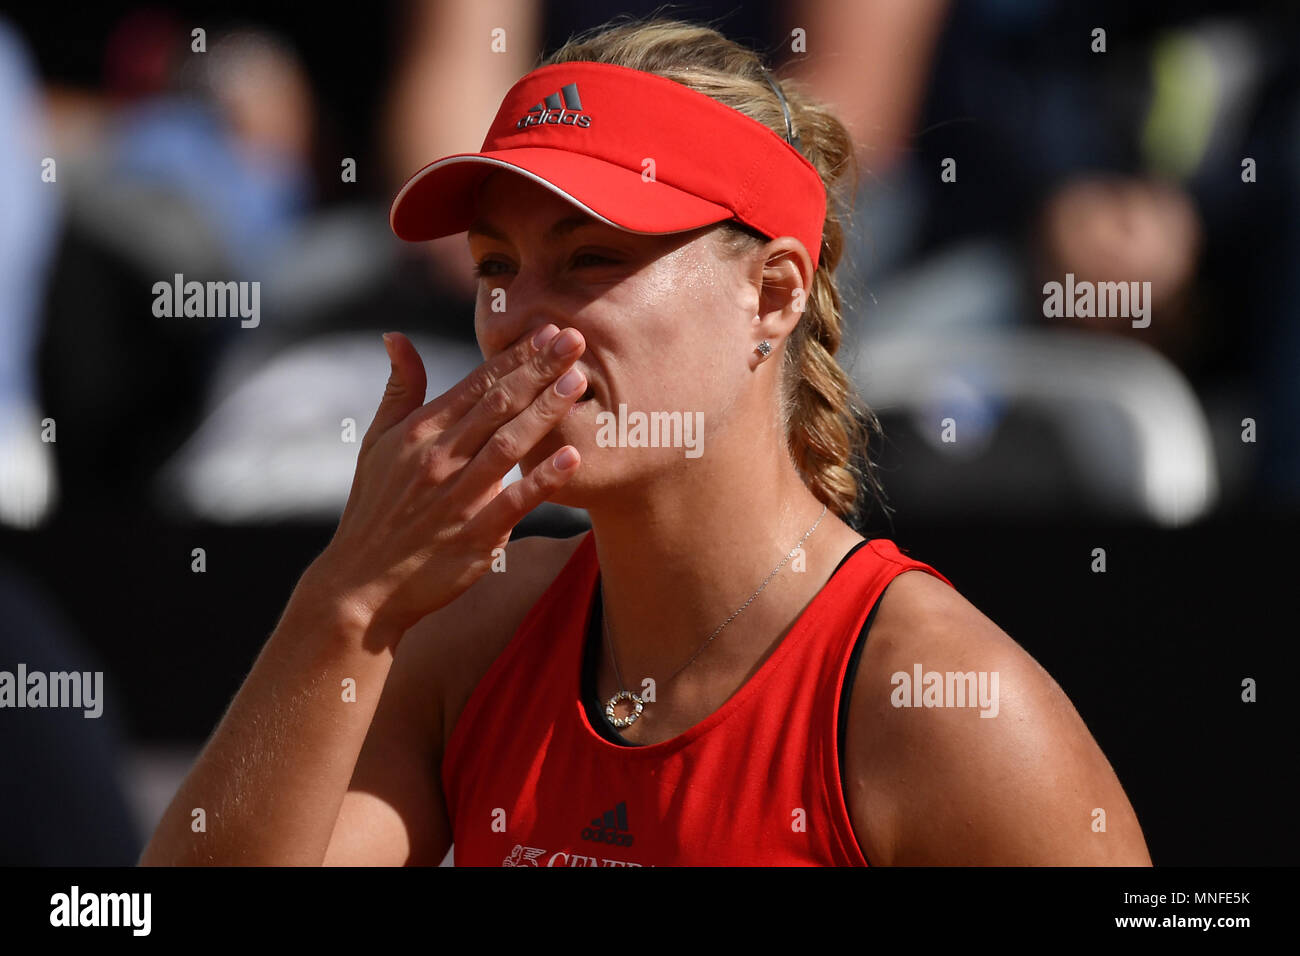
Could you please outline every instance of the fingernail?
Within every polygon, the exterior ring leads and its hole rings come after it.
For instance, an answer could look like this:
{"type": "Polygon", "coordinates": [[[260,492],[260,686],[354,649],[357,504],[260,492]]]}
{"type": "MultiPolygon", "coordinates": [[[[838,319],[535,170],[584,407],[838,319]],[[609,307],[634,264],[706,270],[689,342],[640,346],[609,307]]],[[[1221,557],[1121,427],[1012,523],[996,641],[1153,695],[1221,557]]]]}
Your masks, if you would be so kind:
{"type": "Polygon", "coordinates": [[[384,333],[382,336],[386,351],[391,359],[389,360],[394,360],[391,333],[384,333]]]}
{"type": "Polygon", "coordinates": [[[539,350],[545,346],[560,330],[553,324],[548,324],[537,331],[532,340],[533,347],[539,350]]]}
{"type": "Polygon", "coordinates": [[[560,357],[565,357],[577,352],[581,343],[581,339],[579,333],[572,329],[567,329],[559,339],[553,345],[556,355],[560,357]]]}
{"type": "Polygon", "coordinates": [[[561,470],[567,470],[576,464],[578,460],[578,454],[575,449],[566,446],[554,459],[555,467],[561,470]]]}
{"type": "Polygon", "coordinates": [[[581,387],[583,380],[582,374],[577,369],[570,369],[556,382],[556,390],[559,395],[563,397],[567,397],[575,392],[581,387]]]}

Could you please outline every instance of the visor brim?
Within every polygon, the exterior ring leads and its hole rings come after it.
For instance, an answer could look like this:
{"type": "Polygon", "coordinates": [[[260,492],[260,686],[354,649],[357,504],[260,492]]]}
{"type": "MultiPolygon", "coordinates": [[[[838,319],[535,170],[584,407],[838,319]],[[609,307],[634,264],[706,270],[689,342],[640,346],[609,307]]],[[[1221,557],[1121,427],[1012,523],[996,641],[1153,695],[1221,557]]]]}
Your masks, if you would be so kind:
{"type": "Polygon", "coordinates": [[[735,217],[730,209],[603,160],[563,150],[533,147],[484,153],[458,154],[439,159],[420,170],[401,188],[390,209],[390,227],[399,238],[409,241],[425,241],[466,231],[477,215],[477,189],[493,171],[504,170],[521,175],[546,188],[598,220],[624,231],[645,234],[665,234],[695,229],[735,217]]]}

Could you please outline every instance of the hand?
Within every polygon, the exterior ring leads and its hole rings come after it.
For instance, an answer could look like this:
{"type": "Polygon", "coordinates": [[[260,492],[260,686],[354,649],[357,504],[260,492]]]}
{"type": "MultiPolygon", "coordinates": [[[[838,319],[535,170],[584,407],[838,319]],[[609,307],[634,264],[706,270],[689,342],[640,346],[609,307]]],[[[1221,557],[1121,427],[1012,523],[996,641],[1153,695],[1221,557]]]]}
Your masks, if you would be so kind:
{"type": "Polygon", "coordinates": [[[399,332],[384,336],[393,368],[387,389],[361,445],[354,482],[337,531],[310,571],[317,587],[352,606],[396,640],[422,617],[450,603],[490,569],[494,550],[505,546],[515,525],[576,473],[581,458],[570,444],[502,491],[502,478],[561,421],[586,388],[586,377],[574,369],[566,395],[557,393],[557,382],[582,354],[586,344],[577,330],[560,331],[548,324],[540,348],[533,343],[538,330],[532,330],[437,398],[425,405],[426,372],[414,345],[399,332]],[[574,350],[565,355],[556,352],[565,342],[574,350]]]}

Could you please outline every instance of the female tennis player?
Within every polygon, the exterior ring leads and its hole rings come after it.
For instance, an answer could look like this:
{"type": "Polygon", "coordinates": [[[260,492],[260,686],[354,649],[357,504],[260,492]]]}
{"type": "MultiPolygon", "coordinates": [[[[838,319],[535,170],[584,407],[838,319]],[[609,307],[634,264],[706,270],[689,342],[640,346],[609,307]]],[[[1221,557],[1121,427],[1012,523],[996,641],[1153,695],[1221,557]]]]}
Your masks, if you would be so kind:
{"type": "Polygon", "coordinates": [[[841,214],[853,157],[851,138],[830,111],[767,73],[756,54],[706,27],[661,20],[618,24],[572,40],[507,92],[480,152],[441,158],[406,183],[390,211],[394,232],[413,241],[466,232],[480,282],[475,329],[486,361],[456,387],[426,403],[424,365],[407,337],[387,335],[392,377],[359,452],[355,481],[334,539],[303,575],[263,653],[146,847],[143,863],[439,864],[454,841],[456,864],[545,866],[1017,864],[1150,864],[1139,823],[1112,769],[1062,690],[1027,653],[959,594],[944,576],[883,539],[866,540],[845,522],[870,477],[852,458],[873,424],[835,358],[843,321],[833,272],[844,248],[841,214]],[[569,539],[510,538],[512,528],[543,500],[587,509],[593,530],[569,539]],[[517,463],[523,479],[501,484],[517,463]]]}

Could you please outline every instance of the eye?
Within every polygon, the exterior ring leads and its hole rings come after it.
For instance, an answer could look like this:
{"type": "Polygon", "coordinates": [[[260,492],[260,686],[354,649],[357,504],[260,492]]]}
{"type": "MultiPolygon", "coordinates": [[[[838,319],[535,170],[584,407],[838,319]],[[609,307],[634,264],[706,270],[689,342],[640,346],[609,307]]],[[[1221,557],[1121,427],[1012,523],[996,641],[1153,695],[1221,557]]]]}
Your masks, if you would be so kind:
{"type": "MultiPolygon", "coordinates": [[[[503,273],[494,267],[500,267],[504,270],[509,270],[509,263],[494,259],[485,259],[475,264],[472,270],[474,276],[481,279],[499,276],[503,273]]],[[[588,267],[616,263],[614,259],[592,252],[580,252],[575,255],[573,261],[576,268],[588,267]]]]}
{"type": "Polygon", "coordinates": [[[492,277],[501,274],[493,271],[491,267],[496,266],[504,266],[507,264],[497,260],[485,259],[475,265],[472,271],[475,277],[480,278],[492,277]]]}
{"type": "Polygon", "coordinates": [[[574,258],[575,264],[580,264],[580,260],[595,260],[595,264],[606,264],[615,261],[611,259],[593,252],[580,252],[574,258]]]}

